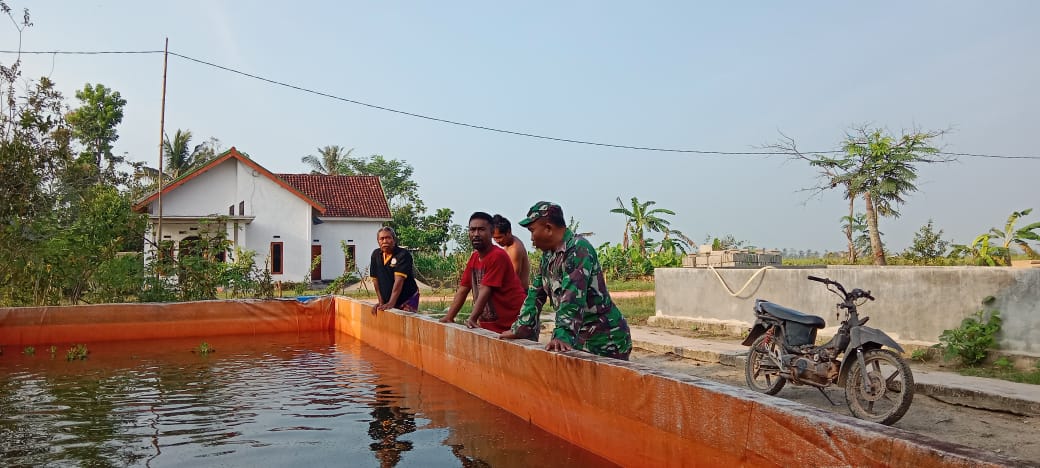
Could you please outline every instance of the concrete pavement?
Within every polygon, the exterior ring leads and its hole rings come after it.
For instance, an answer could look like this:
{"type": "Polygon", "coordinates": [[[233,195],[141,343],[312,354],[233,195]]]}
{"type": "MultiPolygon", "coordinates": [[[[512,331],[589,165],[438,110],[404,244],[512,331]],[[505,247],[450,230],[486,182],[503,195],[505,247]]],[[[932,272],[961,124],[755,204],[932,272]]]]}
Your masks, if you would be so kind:
{"type": "MultiPolygon", "coordinates": [[[[1018,383],[996,379],[965,376],[955,373],[922,369],[911,361],[916,393],[930,396],[944,402],[977,408],[1030,416],[1040,416],[1040,385],[1018,383]]],[[[658,353],[668,353],[699,361],[743,368],[747,349],[736,340],[693,338],[671,333],[665,328],[642,326],[632,326],[633,343],[635,347],[658,353]]]]}

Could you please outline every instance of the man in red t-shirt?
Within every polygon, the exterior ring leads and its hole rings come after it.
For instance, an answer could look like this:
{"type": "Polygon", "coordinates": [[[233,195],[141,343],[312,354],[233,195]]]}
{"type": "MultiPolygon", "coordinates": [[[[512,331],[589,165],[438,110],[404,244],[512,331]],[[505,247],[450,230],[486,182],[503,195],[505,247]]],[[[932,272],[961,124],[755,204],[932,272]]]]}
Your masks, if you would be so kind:
{"type": "Polygon", "coordinates": [[[466,324],[470,329],[478,326],[499,333],[509,330],[517,318],[526,296],[507,252],[491,243],[492,227],[492,216],[483,212],[475,212],[469,219],[469,237],[474,250],[465,268],[457,291],[446,316],[440,322],[454,323],[454,319],[465,302],[467,296],[472,289],[475,293],[472,312],[466,324]]]}

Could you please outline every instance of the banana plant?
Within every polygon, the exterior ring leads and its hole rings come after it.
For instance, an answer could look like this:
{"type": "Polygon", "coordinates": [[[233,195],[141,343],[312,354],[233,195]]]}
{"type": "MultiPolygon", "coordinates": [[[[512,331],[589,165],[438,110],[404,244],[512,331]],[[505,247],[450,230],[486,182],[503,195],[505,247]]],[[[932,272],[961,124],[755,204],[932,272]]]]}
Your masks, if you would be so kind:
{"type": "Polygon", "coordinates": [[[1034,259],[1038,258],[1037,252],[1026,241],[1040,241],[1040,235],[1035,231],[1040,230],[1040,222],[1033,223],[1015,230],[1015,225],[1019,219],[1030,214],[1033,208],[1031,208],[1020,211],[1013,212],[1008,218],[1004,230],[1000,230],[992,227],[988,235],[995,239],[1002,240],[1003,259],[1005,265],[1011,266],[1011,255],[1010,248],[1013,243],[1021,248],[1029,258],[1034,259]]]}

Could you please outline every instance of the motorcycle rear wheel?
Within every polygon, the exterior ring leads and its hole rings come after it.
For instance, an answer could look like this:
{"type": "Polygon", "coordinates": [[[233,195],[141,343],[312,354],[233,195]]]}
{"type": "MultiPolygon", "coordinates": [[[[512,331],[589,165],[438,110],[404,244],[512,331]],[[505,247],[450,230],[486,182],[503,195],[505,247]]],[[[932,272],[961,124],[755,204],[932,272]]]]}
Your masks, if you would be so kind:
{"type": "Polygon", "coordinates": [[[771,357],[779,346],[777,339],[772,333],[767,333],[754,341],[750,348],[745,365],[746,384],[753,390],[770,395],[775,395],[783,388],[787,380],[780,374],[780,370],[777,364],[771,357]]]}
{"type": "Polygon", "coordinates": [[[858,418],[886,425],[891,425],[903,417],[911,405],[914,394],[914,380],[911,370],[903,358],[888,349],[872,349],[864,352],[864,362],[866,366],[868,379],[872,385],[870,390],[864,389],[863,380],[863,369],[858,360],[854,357],[846,380],[845,391],[847,403],[853,415],[858,418]]]}

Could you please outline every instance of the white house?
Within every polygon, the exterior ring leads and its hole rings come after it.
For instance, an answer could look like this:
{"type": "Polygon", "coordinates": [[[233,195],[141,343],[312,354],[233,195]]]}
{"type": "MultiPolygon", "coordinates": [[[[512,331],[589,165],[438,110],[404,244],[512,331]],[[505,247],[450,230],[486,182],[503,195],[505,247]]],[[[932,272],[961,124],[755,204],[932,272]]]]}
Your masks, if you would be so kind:
{"type": "Polygon", "coordinates": [[[267,264],[275,281],[303,281],[314,258],[321,254],[321,262],[310,274],[313,281],[334,279],[346,271],[366,271],[370,254],[377,247],[376,232],[391,216],[385,194],[377,176],[338,176],[303,174],[274,174],[233,147],[205,165],[181,177],[137,203],[135,209],[149,214],[150,220],[146,234],[145,258],[151,258],[159,239],[173,242],[178,252],[183,241],[196,239],[205,222],[221,222],[229,240],[236,246],[256,252],[256,265],[267,264]],[[344,254],[342,241],[353,258],[344,254]]]}

